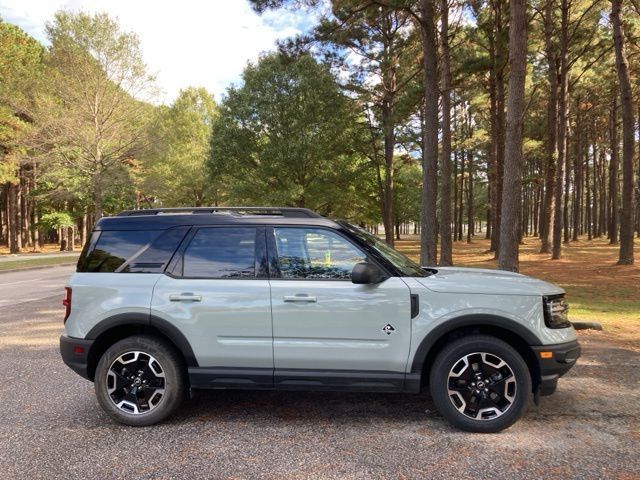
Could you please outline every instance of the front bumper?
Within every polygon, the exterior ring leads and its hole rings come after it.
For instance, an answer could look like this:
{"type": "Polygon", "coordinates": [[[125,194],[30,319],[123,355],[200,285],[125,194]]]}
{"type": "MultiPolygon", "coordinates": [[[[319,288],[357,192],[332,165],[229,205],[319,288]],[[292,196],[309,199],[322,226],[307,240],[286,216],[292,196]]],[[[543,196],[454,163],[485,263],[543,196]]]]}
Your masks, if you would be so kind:
{"type": "Polygon", "coordinates": [[[88,371],[88,359],[90,350],[94,340],[79,339],[62,335],[60,338],[60,352],[64,363],[77,373],[84,378],[91,380],[88,371]]]}
{"type": "Polygon", "coordinates": [[[550,395],[556,390],[558,379],[574,366],[581,353],[581,348],[577,340],[569,342],[553,345],[533,346],[532,348],[535,354],[538,364],[540,375],[540,382],[537,393],[542,396],[550,395]]]}

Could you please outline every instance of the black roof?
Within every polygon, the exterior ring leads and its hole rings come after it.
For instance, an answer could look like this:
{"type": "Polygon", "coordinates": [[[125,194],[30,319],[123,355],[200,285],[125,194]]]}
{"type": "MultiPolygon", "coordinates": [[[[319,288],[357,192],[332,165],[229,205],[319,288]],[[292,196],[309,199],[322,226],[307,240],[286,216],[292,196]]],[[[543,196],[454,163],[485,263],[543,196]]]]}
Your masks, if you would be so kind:
{"type": "Polygon", "coordinates": [[[315,226],[338,227],[337,223],[322,216],[312,210],[301,208],[277,207],[194,207],[192,208],[176,208],[133,210],[124,211],[116,216],[100,218],[95,227],[96,230],[162,230],[176,226],[209,225],[306,225],[315,226]]]}

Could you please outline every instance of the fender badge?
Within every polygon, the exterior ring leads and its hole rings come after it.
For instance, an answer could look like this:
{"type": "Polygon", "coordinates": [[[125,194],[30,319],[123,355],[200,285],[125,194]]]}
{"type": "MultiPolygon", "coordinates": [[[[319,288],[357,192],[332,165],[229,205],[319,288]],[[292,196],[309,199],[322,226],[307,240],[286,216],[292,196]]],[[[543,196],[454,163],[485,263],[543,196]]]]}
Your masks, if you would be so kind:
{"type": "Polygon", "coordinates": [[[386,324],[382,329],[382,331],[388,335],[389,335],[395,332],[395,328],[390,324],[386,324]]]}

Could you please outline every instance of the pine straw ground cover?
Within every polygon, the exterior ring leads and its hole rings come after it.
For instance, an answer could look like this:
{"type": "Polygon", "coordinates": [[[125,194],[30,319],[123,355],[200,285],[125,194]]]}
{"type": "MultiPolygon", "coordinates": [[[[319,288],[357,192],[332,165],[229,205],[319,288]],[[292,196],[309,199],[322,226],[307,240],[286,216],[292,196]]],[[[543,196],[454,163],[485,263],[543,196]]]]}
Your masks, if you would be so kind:
{"type": "MultiPolygon", "coordinates": [[[[32,247],[24,247],[21,253],[27,254],[34,253],[60,253],[60,246],[56,243],[48,243],[40,246],[39,250],[35,251],[32,247]]],[[[0,255],[9,255],[9,248],[5,245],[0,245],[0,255]]],[[[82,247],[79,243],[75,243],[75,251],[79,252],[82,247]]]]}
{"type": "MultiPolygon", "coordinates": [[[[575,321],[596,321],[602,324],[606,332],[635,349],[640,349],[640,250],[640,242],[636,241],[636,265],[628,266],[616,265],[618,254],[618,245],[609,245],[606,239],[594,239],[589,241],[584,237],[563,246],[563,255],[561,260],[551,260],[549,254],[538,254],[540,244],[538,238],[526,237],[521,245],[520,264],[520,272],[557,284],[566,290],[571,309],[570,318],[575,321]]],[[[466,241],[454,243],[453,261],[456,266],[483,268],[496,268],[496,261],[493,254],[488,252],[489,244],[488,240],[475,238],[470,245],[466,241]]],[[[395,247],[417,261],[419,255],[419,239],[414,236],[408,236],[397,242],[395,247]]]]}

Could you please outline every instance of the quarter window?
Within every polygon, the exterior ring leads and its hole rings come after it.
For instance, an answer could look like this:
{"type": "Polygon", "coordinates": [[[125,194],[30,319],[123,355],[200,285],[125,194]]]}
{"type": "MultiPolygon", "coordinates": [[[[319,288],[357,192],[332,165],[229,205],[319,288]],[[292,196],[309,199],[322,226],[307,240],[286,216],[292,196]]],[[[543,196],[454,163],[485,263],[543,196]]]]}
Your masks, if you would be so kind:
{"type": "Polygon", "coordinates": [[[78,263],[78,271],[83,272],[115,272],[124,265],[127,260],[150,245],[150,243],[162,233],[161,231],[104,231],[99,233],[99,237],[94,249],[85,256],[84,251],[78,263]]]}
{"type": "Polygon", "coordinates": [[[366,261],[366,255],[352,244],[338,234],[322,229],[290,228],[275,228],[275,235],[279,266],[282,278],[301,279],[350,279],[352,270],[355,264],[366,261]]]}
{"type": "Polygon", "coordinates": [[[198,230],[185,252],[184,259],[183,276],[188,277],[219,278],[255,278],[255,260],[256,228],[232,228],[220,227],[218,228],[203,228],[198,230]]]}

